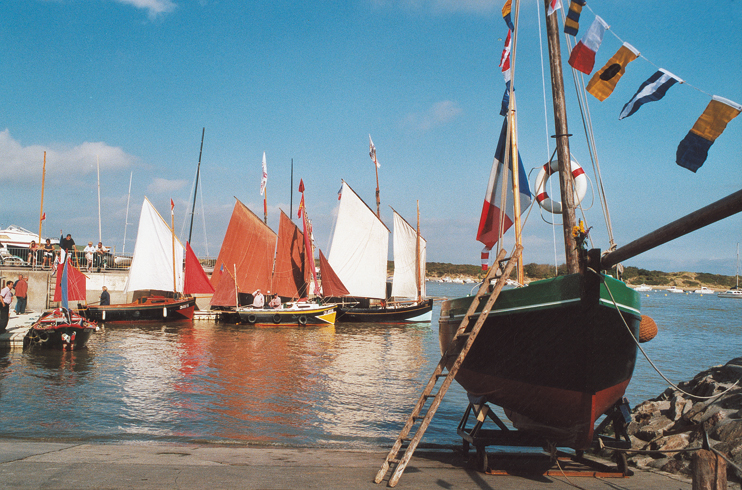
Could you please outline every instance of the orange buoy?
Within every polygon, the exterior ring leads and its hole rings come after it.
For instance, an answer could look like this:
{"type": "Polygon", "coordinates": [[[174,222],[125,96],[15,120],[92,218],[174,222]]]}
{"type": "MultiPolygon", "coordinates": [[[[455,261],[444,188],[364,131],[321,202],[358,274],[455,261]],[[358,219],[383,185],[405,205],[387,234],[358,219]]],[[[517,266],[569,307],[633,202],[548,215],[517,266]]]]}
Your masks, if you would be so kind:
{"type": "Polygon", "coordinates": [[[639,341],[641,343],[647,342],[651,340],[656,336],[658,332],[658,328],[655,322],[650,316],[642,315],[640,324],[639,341]]]}

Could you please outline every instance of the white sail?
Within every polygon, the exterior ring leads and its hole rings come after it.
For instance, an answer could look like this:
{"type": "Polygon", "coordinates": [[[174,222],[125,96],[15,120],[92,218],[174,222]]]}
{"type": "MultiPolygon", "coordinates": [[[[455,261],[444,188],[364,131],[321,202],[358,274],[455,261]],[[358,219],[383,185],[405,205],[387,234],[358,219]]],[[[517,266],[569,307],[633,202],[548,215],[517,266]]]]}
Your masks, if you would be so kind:
{"type": "MultiPolygon", "coordinates": [[[[126,288],[126,292],[141,290],[155,290],[172,291],[174,286],[173,281],[173,252],[172,241],[173,237],[171,229],[147,198],[145,197],[140,217],[134,253],[130,269],[126,288]]],[[[176,236],[175,243],[175,262],[176,276],[175,280],[177,292],[183,292],[183,268],[184,248],[176,236]]]]}
{"type": "Polygon", "coordinates": [[[386,298],[386,278],[389,238],[389,230],[373,212],[345,182],[342,183],[340,204],[328,260],[335,272],[352,296],[359,297],[382,299],[386,298]]]}
{"type": "MultiPolygon", "coordinates": [[[[416,277],[416,249],[417,231],[401,217],[398,213],[394,210],[394,233],[393,238],[394,272],[392,286],[392,297],[417,298],[418,293],[417,289],[418,281],[416,277]]],[[[420,236],[419,255],[421,296],[425,297],[425,275],[426,241],[420,236]]]]}

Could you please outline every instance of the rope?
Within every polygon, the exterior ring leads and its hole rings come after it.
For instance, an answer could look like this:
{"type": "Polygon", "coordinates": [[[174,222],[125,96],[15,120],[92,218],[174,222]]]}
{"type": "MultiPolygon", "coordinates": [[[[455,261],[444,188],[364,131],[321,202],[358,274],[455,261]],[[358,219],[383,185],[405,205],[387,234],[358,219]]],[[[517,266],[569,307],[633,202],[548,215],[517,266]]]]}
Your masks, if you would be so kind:
{"type": "Polygon", "coordinates": [[[623,316],[617,303],[608,285],[605,281],[603,276],[588,266],[588,270],[594,273],[598,276],[608,292],[615,307],[624,325],[634,341],[636,345],[649,363],[654,369],[672,388],[689,397],[704,400],[717,399],[729,392],[739,384],[742,378],[738,379],[733,385],[718,395],[702,396],[691,394],[680,388],[666,377],[659,369],[649,357],[640,344],[634,335],[623,316]]]}

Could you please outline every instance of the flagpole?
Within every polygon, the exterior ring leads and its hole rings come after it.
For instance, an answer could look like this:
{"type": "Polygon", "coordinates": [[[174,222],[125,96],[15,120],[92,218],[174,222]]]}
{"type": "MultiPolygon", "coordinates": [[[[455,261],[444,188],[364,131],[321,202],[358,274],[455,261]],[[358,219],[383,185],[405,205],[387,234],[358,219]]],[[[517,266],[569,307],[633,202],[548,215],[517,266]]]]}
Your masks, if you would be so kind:
{"type": "Polygon", "coordinates": [[[174,203],[171,198],[171,221],[172,243],[172,250],[173,272],[173,290],[177,297],[177,285],[175,263],[175,243],[174,220],[174,203]]]}
{"type": "Polygon", "coordinates": [[[38,239],[39,241],[39,245],[41,245],[42,235],[42,225],[44,217],[43,207],[44,199],[45,178],[46,156],[46,151],[44,151],[43,162],[42,176],[41,199],[41,205],[39,223],[39,235],[38,239]]]}
{"type": "Polygon", "coordinates": [[[416,277],[417,301],[420,302],[422,298],[421,291],[421,280],[420,245],[420,221],[419,204],[419,200],[417,200],[417,217],[416,240],[416,248],[415,252],[416,262],[415,271],[416,277]]]}
{"type": "Polygon", "coordinates": [[[264,222],[267,226],[267,183],[266,186],[264,190],[264,222]]]}
{"type": "Polygon", "coordinates": [[[291,160],[291,168],[290,189],[290,211],[289,216],[293,218],[293,157],[291,160]]]}
{"type": "Polygon", "coordinates": [[[236,264],[233,263],[234,276],[235,290],[235,294],[236,308],[240,307],[239,306],[239,290],[238,288],[237,279],[236,264]]]}
{"type": "Polygon", "coordinates": [[[98,214],[99,242],[102,242],[101,215],[101,208],[100,185],[100,174],[99,157],[100,156],[96,155],[97,163],[97,181],[98,203],[98,214]]]}
{"type": "Polygon", "coordinates": [[[376,196],[377,212],[377,216],[380,220],[380,191],[379,184],[378,171],[379,165],[376,156],[376,149],[373,143],[369,133],[370,150],[369,154],[374,164],[376,177],[376,196]]]}

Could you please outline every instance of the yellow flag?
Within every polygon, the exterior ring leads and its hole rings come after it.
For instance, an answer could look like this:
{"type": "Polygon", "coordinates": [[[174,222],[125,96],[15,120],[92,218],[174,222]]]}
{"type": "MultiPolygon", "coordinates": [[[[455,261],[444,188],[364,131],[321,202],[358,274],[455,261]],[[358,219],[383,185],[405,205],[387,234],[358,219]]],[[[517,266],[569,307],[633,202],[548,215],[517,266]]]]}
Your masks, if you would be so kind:
{"type": "Polygon", "coordinates": [[[640,53],[634,47],[625,42],[621,47],[605,65],[602,69],[595,73],[587,85],[587,91],[597,98],[598,100],[603,101],[611,95],[616,85],[624,73],[627,65],[638,57],[640,53]]]}

